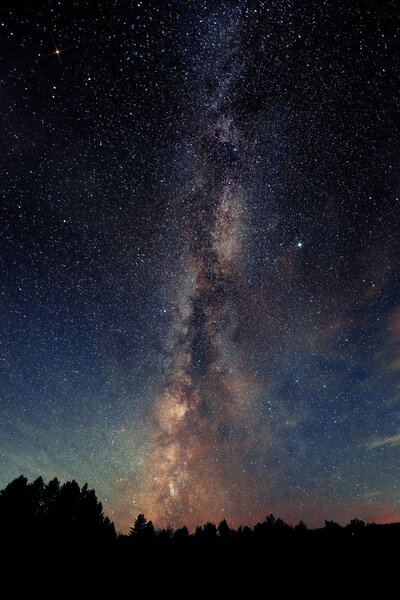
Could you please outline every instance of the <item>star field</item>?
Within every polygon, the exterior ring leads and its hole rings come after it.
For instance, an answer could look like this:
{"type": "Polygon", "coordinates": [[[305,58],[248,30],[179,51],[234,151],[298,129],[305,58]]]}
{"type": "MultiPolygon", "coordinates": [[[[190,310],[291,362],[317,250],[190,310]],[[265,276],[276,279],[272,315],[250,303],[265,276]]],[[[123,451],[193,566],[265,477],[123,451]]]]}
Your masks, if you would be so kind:
{"type": "Polygon", "coordinates": [[[400,521],[399,465],[400,461],[400,352],[399,11],[394,0],[295,2],[288,0],[255,1],[69,2],[48,1],[7,4],[1,10],[2,61],[0,65],[1,99],[2,296],[0,429],[1,449],[0,487],[18,476],[73,479],[93,487],[119,531],[127,531],[139,512],[159,526],[189,526],[226,518],[230,525],[253,524],[271,512],[294,524],[301,519],[311,526],[320,526],[325,518],[343,522],[355,517],[377,522],[400,521]]]}

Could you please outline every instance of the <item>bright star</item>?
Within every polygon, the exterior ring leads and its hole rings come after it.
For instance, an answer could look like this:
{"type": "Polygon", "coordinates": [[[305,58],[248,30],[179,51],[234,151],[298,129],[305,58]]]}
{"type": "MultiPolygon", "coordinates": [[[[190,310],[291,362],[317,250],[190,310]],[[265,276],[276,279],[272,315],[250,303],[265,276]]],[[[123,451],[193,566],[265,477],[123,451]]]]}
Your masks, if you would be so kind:
{"type": "Polygon", "coordinates": [[[55,50],[55,51],[51,53],[44,56],[45,57],[56,55],[59,59],[61,65],[62,64],[60,54],[65,51],[70,49],[71,47],[60,49],[58,48],[53,35],[52,34],[52,39],[54,44],[55,50]]]}

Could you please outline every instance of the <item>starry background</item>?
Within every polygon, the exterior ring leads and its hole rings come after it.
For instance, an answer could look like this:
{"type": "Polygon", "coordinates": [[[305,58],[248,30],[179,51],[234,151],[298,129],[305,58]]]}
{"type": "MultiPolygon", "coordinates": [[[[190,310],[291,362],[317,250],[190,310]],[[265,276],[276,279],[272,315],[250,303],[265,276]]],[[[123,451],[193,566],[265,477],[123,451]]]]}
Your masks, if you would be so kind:
{"type": "Polygon", "coordinates": [[[3,3],[1,15],[1,191],[2,207],[0,487],[21,474],[90,483],[119,531],[126,531],[140,511],[158,525],[189,526],[227,518],[229,525],[253,524],[271,512],[293,524],[302,519],[310,526],[321,526],[325,518],[343,523],[354,517],[377,522],[400,520],[400,349],[399,12],[395,0],[226,2],[202,1],[52,1],[3,3]]]}

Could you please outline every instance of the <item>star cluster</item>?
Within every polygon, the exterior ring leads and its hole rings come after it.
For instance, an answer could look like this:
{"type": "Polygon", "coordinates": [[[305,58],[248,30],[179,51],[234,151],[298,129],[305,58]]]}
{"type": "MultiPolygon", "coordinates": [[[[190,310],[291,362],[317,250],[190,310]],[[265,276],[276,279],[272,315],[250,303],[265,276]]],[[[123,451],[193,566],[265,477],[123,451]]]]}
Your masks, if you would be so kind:
{"type": "Polygon", "coordinates": [[[293,524],[301,519],[316,527],[326,518],[342,522],[354,517],[379,522],[400,520],[399,462],[400,458],[400,259],[399,104],[399,11],[395,1],[238,1],[44,1],[3,6],[0,25],[4,41],[0,74],[2,85],[2,293],[1,486],[20,474],[89,481],[119,530],[126,531],[140,512],[159,525],[189,526],[226,518],[230,525],[252,524],[271,511],[293,524]]]}

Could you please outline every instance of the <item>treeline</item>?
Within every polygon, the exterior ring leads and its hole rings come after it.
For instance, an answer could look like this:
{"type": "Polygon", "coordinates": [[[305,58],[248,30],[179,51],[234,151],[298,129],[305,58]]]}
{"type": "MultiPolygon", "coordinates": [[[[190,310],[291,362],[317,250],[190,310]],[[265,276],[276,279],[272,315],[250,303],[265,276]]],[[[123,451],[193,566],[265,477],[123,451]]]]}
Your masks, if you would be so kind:
{"type": "Polygon", "coordinates": [[[363,520],[353,519],[345,528],[332,521],[325,521],[325,526],[320,529],[308,529],[303,522],[293,527],[271,514],[253,527],[247,526],[231,529],[225,519],[217,525],[210,522],[200,526],[191,534],[185,526],[178,529],[158,529],[142,514],[138,515],[131,526],[129,534],[116,534],[114,525],[103,512],[103,507],[92,490],[85,484],[81,489],[75,480],[61,484],[57,478],[45,484],[41,476],[31,483],[22,475],[4,487],[0,494],[1,543],[3,547],[23,549],[33,552],[39,549],[85,553],[97,551],[122,558],[136,555],[169,556],[174,553],[183,556],[210,555],[238,556],[278,554],[284,552],[286,558],[298,556],[299,550],[318,552],[322,549],[332,548],[340,550],[374,548],[378,544],[400,542],[400,522],[388,525],[365,524],[363,520]]]}
{"type": "Polygon", "coordinates": [[[94,490],[89,489],[87,483],[81,488],[75,480],[61,484],[56,477],[45,484],[41,476],[29,484],[27,478],[21,475],[6,486],[0,493],[0,517],[2,524],[0,535],[4,539],[13,540],[17,543],[21,541],[28,544],[44,541],[51,544],[64,543],[71,541],[77,542],[112,543],[116,537],[114,525],[104,514],[102,504],[98,500],[94,490]]]}

